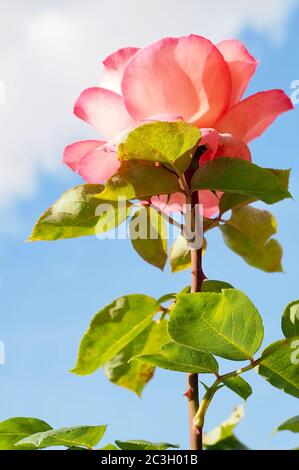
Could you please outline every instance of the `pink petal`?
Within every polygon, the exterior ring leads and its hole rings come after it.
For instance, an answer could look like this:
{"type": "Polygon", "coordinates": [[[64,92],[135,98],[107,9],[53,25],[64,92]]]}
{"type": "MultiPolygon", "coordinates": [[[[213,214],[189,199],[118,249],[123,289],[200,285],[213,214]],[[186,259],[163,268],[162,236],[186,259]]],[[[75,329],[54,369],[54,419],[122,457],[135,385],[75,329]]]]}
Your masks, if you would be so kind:
{"type": "MultiPolygon", "coordinates": [[[[168,215],[172,213],[176,213],[178,212],[185,213],[186,209],[185,207],[186,201],[185,195],[181,193],[175,193],[169,196],[165,195],[155,196],[151,198],[151,203],[156,207],[162,212],[168,215]]],[[[200,190],[199,193],[199,203],[203,205],[203,216],[208,218],[212,216],[219,211],[219,205],[218,207],[219,199],[211,191],[207,190],[200,190]]]]}
{"type": "Polygon", "coordinates": [[[216,153],[214,158],[226,157],[235,158],[239,158],[244,160],[251,161],[251,153],[249,148],[246,143],[241,140],[235,138],[229,134],[219,134],[219,145],[216,153]]]}
{"type": "Polygon", "coordinates": [[[252,56],[241,42],[233,39],[234,40],[226,40],[218,44],[217,47],[219,49],[228,65],[230,71],[232,82],[232,92],[229,107],[230,108],[239,102],[245,91],[251,78],[255,72],[258,64],[258,61],[252,56]]]}
{"type": "Polygon", "coordinates": [[[97,87],[89,88],[82,92],[75,104],[74,112],[77,116],[90,124],[101,134],[107,139],[109,139],[134,125],[134,121],[128,113],[125,107],[121,96],[112,91],[97,87]]]}
{"type": "Polygon", "coordinates": [[[214,129],[208,128],[202,128],[200,129],[202,137],[200,141],[199,146],[203,145],[208,148],[207,149],[201,157],[200,159],[200,163],[205,163],[213,159],[217,151],[219,144],[219,133],[214,129]]]}
{"type": "Polygon", "coordinates": [[[219,132],[232,134],[236,138],[242,140],[247,143],[262,134],[279,115],[294,108],[290,99],[282,90],[269,90],[271,91],[260,92],[253,95],[236,105],[219,120],[215,127],[219,132]]]}
{"type": "Polygon", "coordinates": [[[79,162],[78,171],[79,175],[83,177],[88,183],[93,184],[97,184],[105,182],[109,178],[115,174],[118,170],[120,166],[120,163],[118,159],[118,154],[115,148],[108,144],[104,145],[91,151],[79,162]]]}
{"type": "Polygon", "coordinates": [[[219,210],[219,200],[217,196],[212,192],[208,190],[203,190],[199,191],[199,203],[203,205],[203,216],[209,218],[216,214],[219,210]]]}
{"type": "Polygon", "coordinates": [[[182,116],[184,120],[192,122],[201,127],[212,127],[219,117],[226,111],[231,92],[231,80],[228,67],[222,55],[214,45],[206,39],[199,36],[192,35],[188,37],[174,38],[166,38],[140,50],[132,57],[125,69],[122,84],[122,92],[125,104],[129,112],[136,120],[143,119],[153,116],[168,113],[182,116]]]}
{"type": "Polygon", "coordinates": [[[134,47],[127,47],[121,49],[110,55],[103,61],[104,68],[103,71],[100,84],[102,88],[105,88],[114,91],[119,94],[121,94],[121,81],[123,76],[124,70],[128,62],[139,49],[134,47]]]}
{"type": "Polygon", "coordinates": [[[79,141],[67,146],[64,151],[63,156],[63,162],[70,167],[73,171],[77,171],[80,161],[87,153],[96,148],[103,145],[106,142],[94,140],[87,140],[85,141],[79,141]]]}

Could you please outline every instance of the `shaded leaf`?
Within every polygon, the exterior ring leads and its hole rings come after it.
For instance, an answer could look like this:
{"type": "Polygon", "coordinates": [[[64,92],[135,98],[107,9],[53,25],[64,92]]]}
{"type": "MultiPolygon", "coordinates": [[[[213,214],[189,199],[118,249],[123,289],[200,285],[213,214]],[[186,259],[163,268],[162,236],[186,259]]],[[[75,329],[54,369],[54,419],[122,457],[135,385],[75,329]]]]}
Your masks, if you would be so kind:
{"type": "Polygon", "coordinates": [[[222,293],[220,292],[224,289],[233,289],[233,286],[230,284],[223,281],[213,280],[204,280],[202,284],[201,291],[202,292],[209,292],[222,293]]]}
{"type": "MultiPolygon", "coordinates": [[[[172,272],[177,272],[191,267],[191,250],[189,246],[188,241],[181,234],[173,243],[170,249],[169,258],[172,272]]],[[[206,239],[204,239],[202,248],[204,253],[207,247],[206,239]]]]}
{"type": "MultiPolygon", "coordinates": [[[[51,430],[51,426],[45,422],[39,419],[34,418],[18,417],[14,417],[1,422],[0,423],[0,450],[16,450],[15,444],[21,439],[31,435],[37,432],[51,430]]],[[[33,446],[30,448],[34,448],[33,446]]]]}
{"type": "Polygon", "coordinates": [[[167,244],[168,232],[163,217],[154,209],[147,206],[144,206],[135,213],[130,222],[130,236],[132,244],[137,253],[147,262],[163,270],[167,259],[167,244]]]}
{"type": "Polygon", "coordinates": [[[34,447],[38,449],[55,446],[75,447],[79,446],[87,448],[93,448],[102,438],[106,430],[106,426],[78,426],[74,427],[62,428],[56,430],[54,429],[44,432],[40,432],[27,437],[21,440],[17,444],[18,447],[34,447]]]}
{"type": "Polygon", "coordinates": [[[165,369],[183,372],[194,373],[218,373],[218,363],[212,355],[200,352],[173,342],[169,342],[161,347],[160,351],[155,354],[148,354],[135,357],[140,361],[165,369]]]}
{"type": "Polygon", "coordinates": [[[299,433],[299,415],[298,415],[289,419],[277,427],[276,431],[281,431],[285,430],[290,431],[295,433],[299,433]]]}
{"type": "Polygon", "coordinates": [[[244,206],[233,209],[231,218],[224,224],[219,226],[223,236],[224,240],[227,246],[233,251],[239,255],[250,265],[267,272],[282,272],[282,267],[281,263],[282,255],[282,249],[277,240],[271,238],[277,231],[277,224],[274,216],[269,212],[264,210],[260,210],[250,206],[244,206]]]}
{"type": "Polygon", "coordinates": [[[286,393],[299,398],[299,336],[291,339],[277,341],[268,346],[263,352],[261,357],[262,359],[258,369],[259,374],[265,378],[270,384],[277,388],[282,390],[286,393]]]}
{"type": "Polygon", "coordinates": [[[130,361],[132,357],[142,354],[149,354],[154,351],[159,350],[160,346],[169,341],[169,336],[167,332],[167,320],[154,321],[132,341],[114,357],[110,361],[105,364],[105,371],[106,375],[111,382],[131,390],[140,396],[144,387],[154,375],[154,367],[148,364],[135,360],[130,361]]]}
{"type": "Polygon", "coordinates": [[[160,307],[157,301],[150,297],[140,294],[133,294],[119,298],[98,312],[93,319],[87,331],[81,341],[77,363],[75,368],[71,371],[80,375],[86,375],[92,373],[111,359],[145,329],[149,326],[153,317],[160,307]]]}
{"type": "Polygon", "coordinates": [[[181,191],[177,176],[161,166],[160,167],[149,165],[123,165],[118,172],[107,181],[105,188],[99,197],[105,199],[117,201],[121,197],[127,199],[139,199],[148,198],[154,195],[169,194],[181,191]]]}
{"type": "Polygon", "coordinates": [[[287,305],[282,317],[282,325],[281,323],[283,333],[286,338],[291,338],[297,336],[299,336],[299,300],[295,300],[287,305]]]}
{"type": "Polygon", "coordinates": [[[148,160],[161,163],[170,168],[175,170],[179,174],[184,173],[189,166],[196,149],[201,136],[200,130],[196,127],[183,121],[177,121],[175,122],[158,122],[148,123],[138,127],[130,132],[125,142],[119,145],[119,156],[120,160],[148,160]]]}
{"type": "Polygon", "coordinates": [[[240,407],[235,408],[231,416],[211,431],[204,434],[203,439],[203,443],[204,447],[208,450],[249,450],[244,444],[239,441],[237,437],[233,433],[235,428],[244,416],[244,410],[243,406],[238,406],[240,407]]]}
{"type": "Polygon", "coordinates": [[[230,389],[237,394],[246,401],[248,398],[252,393],[252,389],[250,385],[241,377],[239,376],[235,376],[237,377],[231,377],[223,380],[223,383],[230,389]]]}
{"type": "Polygon", "coordinates": [[[177,302],[172,310],[169,323],[169,335],[177,342],[194,349],[233,360],[251,359],[253,355],[260,347],[263,337],[263,329],[262,320],[258,311],[248,297],[240,291],[233,289],[225,289],[220,293],[208,293],[178,294],[177,302]]]}
{"type": "Polygon", "coordinates": [[[286,189],[280,178],[271,171],[260,167],[247,161],[236,158],[218,158],[201,166],[195,173],[192,179],[192,191],[196,190],[207,189],[245,195],[251,198],[258,199],[266,203],[271,204],[292,196],[286,189]]]}
{"type": "Polygon", "coordinates": [[[165,443],[164,442],[154,443],[148,441],[142,440],[135,440],[121,441],[117,440],[115,441],[118,447],[123,450],[165,450],[171,448],[179,448],[179,446],[175,444],[165,443]]]}

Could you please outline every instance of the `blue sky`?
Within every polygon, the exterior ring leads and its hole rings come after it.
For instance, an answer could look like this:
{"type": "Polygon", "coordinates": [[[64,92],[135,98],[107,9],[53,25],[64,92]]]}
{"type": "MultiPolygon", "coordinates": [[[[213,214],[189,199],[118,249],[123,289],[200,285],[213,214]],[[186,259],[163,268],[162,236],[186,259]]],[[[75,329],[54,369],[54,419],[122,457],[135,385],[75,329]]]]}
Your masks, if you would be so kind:
{"type": "MultiPolygon", "coordinates": [[[[299,5],[297,1],[244,1],[240,7],[229,1],[225,15],[212,16],[222,3],[216,0],[209,1],[210,12],[203,2],[186,1],[184,12],[180,2],[165,2],[162,9],[155,0],[143,10],[132,0],[122,3],[121,12],[115,17],[115,1],[104,2],[99,9],[92,0],[83,3],[65,1],[63,7],[48,1],[37,7],[35,2],[12,2],[5,10],[2,21],[12,18],[17,7],[20,13],[12,30],[0,29],[11,47],[1,53],[0,78],[5,84],[6,100],[0,107],[0,126],[3,145],[0,160],[2,164],[0,213],[2,221],[0,231],[0,292],[1,296],[0,337],[6,348],[6,365],[0,365],[0,419],[16,416],[32,416],[44,419],[53,426],[109,423],[106,440],[136,438],[179,443],[184,447],[188,446],[184,374],[158,371],[140,400],[128,391],[110,384],[101,371],[86,377],[78,377],[67,372],[74,364],[80,339],[94,313],[111,300],[126,293],[141,292],[158,297],[164,293],[177,290],[188,284],[188,272],[172,275],[168,268],[162,273],[141,261],[134,252],[128,240],[100,240],[88,238],[50,243],[26,244],[25,240],[39,214],[64,191],[81,181],[59,163],[63,145],[95,134],[71,115],[72,103],[82,89],[96,83],[100,68],[99,61],[109,52],[126,44],[141,45],[163,36],[193,33],[210,35],[214,39],[236,36],[244,40],[250,51],[262,61],[247,93],[272,88],[281,88],[291,94],[291,82],[299,79],[299,62],[298,37],[299,5]],[[77,40],[80,47],[73,47],[77,40]]],[[[254,161],[260,165],[293,169],[291,187],[294,199],[285,201],[272,208],[280,224],[278,237],[284,248],[284,273],[270,275],[251,268],[224,246],[217,230],[208,235],[208,250],[203,262],[208,277],[229,282],[248,294],[262,313],[266,330],[265,345],[280,337],[280,319],[285,304],[299,297],[297,228],[299,220],[298,112],[298,108],[281,118],[259,139],[251,145],[254,161]]],[[[246,416],[238,428],[238,436],[252,448],[291,448],[298,444],[298,438],[287,432],[271,437],[272,430],[281,422],[298,413],[298,401],[272,387],[252,371],[247,377],[255,392],[246,405],[246,416]]],[[[226,417],[241,400],[231,392],[222,390],[218,395],[207,416],[207,431],[226,417]]]]}

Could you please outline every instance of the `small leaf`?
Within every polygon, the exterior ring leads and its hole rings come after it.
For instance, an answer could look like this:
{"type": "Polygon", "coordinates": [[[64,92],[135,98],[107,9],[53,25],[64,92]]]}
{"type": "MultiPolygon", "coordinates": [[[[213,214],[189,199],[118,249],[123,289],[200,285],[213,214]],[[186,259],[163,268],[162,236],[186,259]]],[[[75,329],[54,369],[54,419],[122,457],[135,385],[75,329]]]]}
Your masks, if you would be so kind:
{"type": "Polygon", "coordinates": [[[133,391],[140,397],[144,386],[152,379],[154,372],[154,367],[148,364],[135,360],[129,361],[135,356],[142,354],[149,354],[153,351],[159,350],[160,346],[169,341],[169,336],[167,332],[167,320],[154,321],[132,341],[114,357],[110,361],[105,364],[105,371],[106,375],[110,381],[118,385],[133,391]]]}
{"type": "Polygon", "coordinates": [[[44,212],[35,225],[32,234],[27,241],[48,241],[94,235],[102,233],[114,228],[124,222],[129,215],[130,205],[124,201],[117,204],[111,201],[102,200],[96,197],[103,190],[103,186],[86,184],[72,188],[66,192],[48,209],[44,212]]]}
{"type": "Polygon", "coordinates": [[[116,445],[112,444],[108,444],[104,447],[99,449],[100,450],[109,451],[113,450],[114,452],[114,450],[118,451],[120,450],[116,445]]]}
{"type": "MultiPolygon", "coordinates": [[[[172,272],[177,272],[191,267],[191,250],[187,240],[181,234],[174,242],[171,247],[170,250],[169,258],[172,272]]],[[[207,245],[206,239],[204,239],[202,248],[204,253],[206,251],[207,245]]]]}
{"type": "Polygon", "coordinates": [[[295,300],[287,305],[282,317],[282,329],[283,333],[286,338],[291,338],[297,336],[299,336],[299,300],[295,300]]]}
{"type": "Polygon", "coordinates": [[[0,423],[0,450],[16,450],[15,444],[21,439],[31,435],[37,432],[51,430],[51,426],[45,422],[39,419],[34,418],[18,417],[14,417],[1,422],[0,423]]]}
{"type": "Polygon", "coordinates": [[[219,158],[199,167],[192,179],[192,190],[210,189],[210,190],[241,194],[253,198],[258,199],[268,204],[272,204],[291,196],[278,176],[271,171],[260,167],[254,164],[238,158],[219,158]]]}
{"type": "Polygon", "coordinates": [[[204,280],[202,284],[201,291],[202,292],[207,292],[222,293],[220,292],[224,289],[233,289],[233,286],[230,284],[223,281],[213,280],[204,280]]]}
{"type": "Polygon", "coordinates": [[[103,199],[118,201],[120,197],[128,200],[131,199],[139,199],[148,198],[154,195],[169,194],[181,191],[177,176],[161,166],[159,167],[148,164],[131,165],[123,165],[117,173],[107,181],[104,191],[98,196],[103,199]]]}
{"type": "Polygon", "coordinates": [[[136,359],[155,366],[170,370],[191,373],[218,373],[218,364],[212,355],[204,353],[185,347],[173,342],[171,342],[162,346],[159,352],[155,354],[137,356],[136,359]]]}
{"type": "Polygon", "coordinates": [[[188,347],[204,352],[217,355],[232,360],[252,359],[253,354],[259,349],[263,338],[263,329],[262,320],[257,310],[248,297],[240,291],[233,289],[225,289],[220,293],[208,293],[178,294],[177,302],[172,310],[169,323],[169,333],[173,340],[188,347]]]}
{"type": "Polygon", "coordinates": [[[279,426],[277,427],[276,431],[281,431],[285,430],[290,431],[294,433],[299,433],[299,415],[296,416],[291,418],[286,421],[279,426]]]}
{"type": "Polygon", "coordinates": [[[232,414],[228,419],[223,422],[218,426],[208,433],[205,433],[203,437],[203,443],[204,447],[208,450],[247,450],[248,448],[242,443],[236,437],[233,433],[234,429],[238,424],[240,420],[244,417],[244,410],[243,406],[238,406],[240,407],[235,408],[232,414]]]}
{"type": "Polygon", "coordinates": [[[223,382],[226,386],[237,394],[246,401],[248,398],[252,393],[252,388],[242,377],[238,376],[236,377],[231,377],[223,380],[223,382]]]}
{"type": "Polygon", "coordinates": [[[55,446],[60,446],[71,447],[76,446],[88,448],[93,448],[102,438],[106,430],[106,426],[75,426],[77,427],[60,428],[60,429],[37,433],[20,440],[17,444],[18,447],[34,447],[38,449],[55,446]]]}
{"type": "Polygon", "coordinates": [[[162,216],[155,209],[145,206],[138,210],[131,219],[130,226],[130,236],[132,244],[137,253],[147,262],[163,270],[167,259],[167,241],[168,235],[166,225],[162,216]]]}
{"type": "Polygon", "coordinates": [[[277,341],[268,346],[263,352],[261,357],[262,359],[258,368],[258,372],[262,376],[272,385],[277,388],[282,390],[287,393],[299,399],[299,337],[277,341]]]}
{"type": "Polygon", "coordinates": [[[138,294],[121,297],[102,309],[96,314],[81,341],[77,363],[75,368],[71,371],[80,375],[85,375],[90,374],[102,366],[111,359],[145,329],[149,326],[153,317],[160,307],[157,301],[149,296],[138,294]]]}
{"type": "Polygon", "coordinates": [[[201,137],[201,134],[198,128],[183,121],[177,121],[175,122],[158,122],[148,123],[138,127],[131,132],[124,143],[119,145],[119,156],[120,160],[148,160],[161,163],[170,168],[175,170],[178,174],[182,174],[189,167],[192,158],[197,148],[198,143],[201,137]]]}
{"type": "Polygon", "coordinates": [[[142,440],[135,440],[121,441],[117,440],[115,441],[118,447],[122,450],[165,450],[171,448],[179,448],[179,446],[175,444],[165,443],[164,442],[154,443],[148,441],[142,440]]]}
{"type": "Polygon", "coordinates": [[[264,210],[260,210],[250,206],[244,206],[233,209],[231,218],[224,224],[219,227],[221,231],[226,245],[233,251],[239,255],[250,265],[267,272],[282,272],[282,267],[281,263],[282,255],[282,249],[279,243],[274,239],[269,237],[277,233],[277,224],[274,216],[269,212],[264,210]]]}

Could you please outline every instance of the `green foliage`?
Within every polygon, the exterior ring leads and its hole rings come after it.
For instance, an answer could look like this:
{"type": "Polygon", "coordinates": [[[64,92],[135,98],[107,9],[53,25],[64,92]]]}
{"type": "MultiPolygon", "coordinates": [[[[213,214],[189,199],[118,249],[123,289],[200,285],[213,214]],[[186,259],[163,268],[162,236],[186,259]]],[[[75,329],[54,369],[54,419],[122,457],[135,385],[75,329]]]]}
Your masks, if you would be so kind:
{"type": "Polygon", "coordinates": [[[177,302],[171,313],[169,324],[169,334],[176,342],[200,351],[220,356],[227,359],[236,360],[251,359],[262,343],[263,335],[263,329],[262,320],[256,308],[245,294],[235,289],[225,289],[220,293],[206,293],[182,294],[177,296],[177,302]]]}
{"type": "Polygon", "coordinates": [[[150,354],[158,350],[164,344],[168,342],[170,338],[167,332],[167,319],[159,321],[152,321],[151,324],[136,337],[124,348],[109,361],[105,365],[105,373],[110,381],[118,385],[126,388],[134,392],[140,397],[144,387],[154,375],[154,367],[147,363],[136,360],[129,361],[135,356],[146,354],[150,354]]]}
{"type": "Polygon", "coordinates": [[[299,399],[299,354],[298,350],[299,346],[299,337],[293,337],[295,338],[284,340],[280,340],[270,345],[263,351],[258,369],[259,374],[265,378],[271,385],[299,399]],[[293,344],[297,347],[297,351],[293,348],[293,344]]]}
{"type": "Polygon", "coordinates": [[[148,164],[137,165],[133,164],[128,164],[122,166],[116,175],[110,178],[107,182],[104,191],[100,194],[100,198],[117,201],[121,197],[127,200],[132,199],[141,199],[148,198],[154,195],[169,194],[181,191],[178,179],[175,175],[162,166],[159,167],[148,164]]]}
{"type": "Polygon", "coordinates": [[[244,410],[242,406],[238,406],[240,407],[235,408],[232,414],[228,419],[223,422],[218,426],[208,433],[204,434],[203,441],[204,447],[208,450],[249,450],[244,444],[240,442],[234,434],[234,430],[244,415],[244,410]]]}
{"type": "Polygon", "coordinates": [[[124,201],[123,203],[117,204],[111,201],[107,201],[99,198],[99,194],[103,190],[103,186],[87,184],[75,187],[67,191],[48,209],[42,215],[36,223],[28,241],[48,241],[94,235],[102,233],[112,229],[126,220],[129,214],[130,208],[130,204],[124,201]]]}
{"type": "Polygon", "coordinates": [[[172,272],[177,272],[189,268],[191,265],[191,254],[189,245],[187,240],[181,235],[175,240],[170,249],[169,258],[172,272]]]}
{"type": "Polygon", "coordinates": [[[161,368],[176,371],[192,373],[218,373],[218,363],[211,354],[207,354],[181,345],[174,342],[169,342],[161,347],[160,351],[155,354],[149,354],[137,356],[138,360],[161,368]]]}
{"type": "Polygon", "coordinates": [[[252,393],[252,389],[250,385],[241,377],[239,376],[235,376],[237,377],[230,377],[223,380],[223,383],[230,389],[238,395],[245,400],[247,400],[252,393]]]}
{"type": "Polygon", "coordinates": [[[93,319],[81,342],[76,367],[71,371],[80,375],[86,375],[92,373],[111,359],[145,329],[151,324],[153,316],[159,310],[160,306],[156,300],[150,297],[140,294],[133,294],[119,298],[98,312],[93,319]]]}
{"type": "MultiPolygon", "coordinates": [[[[14,417],[1,422],[0,423],[0,450],[16,450],[15,444],[22,439],[27,437],[35,433],[47,431],[53,429],[47,423],[39,419],[34,418],[18,417],[14,417]]],[[[33,449],[34,445],[29,448],[33,449]]]]}
{"type": "Polygon", "coordinates": [[[281,323],[283,333],[286,338],[290,338],[294,337],[299,336],[299,300],[295,300],[287,305],[282,317],[282,325],[281,323]]]}
{"type": "Polygon", "coordinates": [[[148,441],[142,440],[136,440],[122,441],[116,440],[116,443],[119,448],[123,450],[165,450],[171,448],[179,448],[179,446],[175,444],[165,443],[164,442],[154,443],[148,441]]]}
{"type": "Polygon", "coordinates": [[[161,163],[180,174],[184,173],[187,169],[195,152],[201,136],[199,129],[183,121],[175,122],[160,122],[148,123],[138,127],[131,132],[124,143],[119,145],[119,156],[120,160],[147,160],[161,163]]]}
{"type": "Polygon", "coordinates": [[[202,284],[201,291],[202,292],[207,292],[222,293],[220,292],[224,289],[233,289],[233,286],[230,284],[226,282],[215,280],[204,280],[202,284]]]}
{"type": "Polygon", "coordinates": [[[277,231],[277,224],[273,215],[267,211],[254,208],[250,206],[243,206],[233,209],[231,218],[227,222],[220,226],[226,245],[245,260],[248,264],[252,266],[268,272],[282,272],[281,260],[282,256],[282,249],[279,243],[275,239],[271,238],[277,231]]]}
{"type": "Polygon", "coordinates": [[[265,169],[247,161],[236,158],[219,158],[199,167],[192,179],[192,190],[208,189],[216,191],[220,191],[244,195],[250,198],[258,199],[268,204],[272,204],[291,196],[279,177],[270,170],[265,169]]]}
{"type": "Polygon", "coordinates": [[[61,428],[56,430],[54,429],[44,432],[39,432],[30,436],[25,437],[16,444],[19,447],[27,447],[39,449],[55,446],[61,446],[70,447],[77,446],[89,449],[92,449],[102,438],[106,430],[106,426],[74,426],[76,427],[61,428]]]}
{"type": "Polygon", "coordinates": [[[294,433],[299,433],[299,415],[298,415],[289,419],[280,425],[279,425],[275,431],[281,431],[285,430],[290,431],[294,433]]]}
{"type": "Polygon", "coordinates": [[[145,205],[137,211],[132,218],[130,224],[130,235],[132,244],[137,253],[147,262],[163,270],[167,260],[167,241],[168,235],[166,225],[162,216],[154,209],[145,205]]]}

